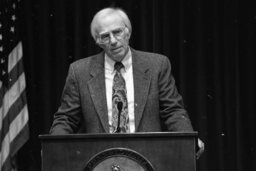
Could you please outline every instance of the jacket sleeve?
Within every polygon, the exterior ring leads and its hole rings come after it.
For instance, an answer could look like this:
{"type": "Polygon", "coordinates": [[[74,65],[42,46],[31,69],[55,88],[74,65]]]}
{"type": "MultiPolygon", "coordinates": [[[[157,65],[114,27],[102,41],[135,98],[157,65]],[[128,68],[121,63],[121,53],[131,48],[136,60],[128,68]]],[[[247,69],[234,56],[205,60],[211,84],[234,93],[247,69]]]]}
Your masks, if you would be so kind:
{"type": "Polygon", "coordinates": [[[184,108],[182,97],[178,92],[176,87],[174,78],[171,72],[171,65],[168,58],[164,56],[164,60],[162,60],[161,69],[159,76],[159,100],[160,116],[164,123],[168,131],[193,131],[193,129],[188,115],[186,110],[184,108]]]}
{"type": "Polygon", "coordinates": [[[80,99],[79,90],[76,77],[75,76],[75,72],[72,64],[71,64],[68,72],[68,76],[67,76],[61,99],[61,104],[58,110],[54,115],[53,123],[51,128],[50,130],[50,134],[66,134],[73,133],[77,132],[78,129],[81,121],[82,113],[81,115],[81,110],[80,99]]]}

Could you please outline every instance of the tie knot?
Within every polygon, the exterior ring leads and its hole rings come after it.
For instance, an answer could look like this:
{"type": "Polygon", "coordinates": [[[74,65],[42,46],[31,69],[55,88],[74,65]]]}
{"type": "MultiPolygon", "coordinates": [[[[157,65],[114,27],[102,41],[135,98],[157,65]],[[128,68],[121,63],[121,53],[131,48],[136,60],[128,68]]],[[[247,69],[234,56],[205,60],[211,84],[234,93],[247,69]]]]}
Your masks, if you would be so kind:
{"type": "Polygon", "coordinates": [[[114,69],[118,71],[119,73],[120,71],[120,70],[125,66],[120,62],[116,62],[114,66],[114,69]]]}

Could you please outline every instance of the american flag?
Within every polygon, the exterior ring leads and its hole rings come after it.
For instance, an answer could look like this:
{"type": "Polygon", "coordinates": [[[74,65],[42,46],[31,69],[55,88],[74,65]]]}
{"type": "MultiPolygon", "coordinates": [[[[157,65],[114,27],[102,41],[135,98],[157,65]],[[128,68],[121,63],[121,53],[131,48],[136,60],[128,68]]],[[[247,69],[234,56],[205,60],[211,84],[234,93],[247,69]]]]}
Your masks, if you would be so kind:
{"type": "Polygon", "coordinates": [[[14,170],[12,163],[13,158],[14,159],[17,152],[25,143],[29,137],[28,116],[28,112],[25,88],[26,88],[25,77],[22,60],[23,55],[22,48],[22,44],[20,40],[18,27],[19,17],[18,12],[20,8],[20,0],[0,0],[0,171],[9,171],[14,170]]]}

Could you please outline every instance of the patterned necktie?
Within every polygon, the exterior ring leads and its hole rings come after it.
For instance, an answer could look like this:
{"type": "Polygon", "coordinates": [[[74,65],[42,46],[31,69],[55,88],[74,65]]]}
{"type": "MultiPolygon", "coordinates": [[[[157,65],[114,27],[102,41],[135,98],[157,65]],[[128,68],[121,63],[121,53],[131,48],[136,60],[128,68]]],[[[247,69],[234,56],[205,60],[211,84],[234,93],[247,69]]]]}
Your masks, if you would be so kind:
{"type": "Polygon", "coordinates": [[[111,130],[110,130],[112,133],[117,132],[125,133],[129,132],[129,122],[128,109],[127,96],[127,92],[126,88],[125,81],[120,71],[124,66],[123,65],[121,62],[116,62],[114,67],[116,71],[113,81],[112,96],[112,123],[111,130]],[[117,130],[118,124],[118,118],[120,119],[119,121],[119,130],[117,130]],[[120,118],[118,117],[120,109],[121,114],[120,112],[120,118]],[[118,108],[120,108],[120,106],[122,107],[118,110],[118,108]],[[121,105],[120,105],[121,102],[123,104],[121,105]],[[119,107],[118,107],[118,103],[119,103],[119,107]]]}

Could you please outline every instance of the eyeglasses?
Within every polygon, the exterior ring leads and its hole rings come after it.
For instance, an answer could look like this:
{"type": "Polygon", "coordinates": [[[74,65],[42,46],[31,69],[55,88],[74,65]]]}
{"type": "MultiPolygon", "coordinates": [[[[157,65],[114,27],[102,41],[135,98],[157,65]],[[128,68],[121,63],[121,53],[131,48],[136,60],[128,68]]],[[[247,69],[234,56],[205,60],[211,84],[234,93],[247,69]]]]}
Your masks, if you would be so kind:
{"type": "Polygon", "coordinates": [[[126,27],[120,27],[122,28],[118,28],[113,30],[112,31],[100,34],[99,35],[97,41],[97,43],[102,44],[109,44],[111,39],[111,33],[113,37],[119,40],[123,38],[124,32],[124,31],[126,27]]]}

